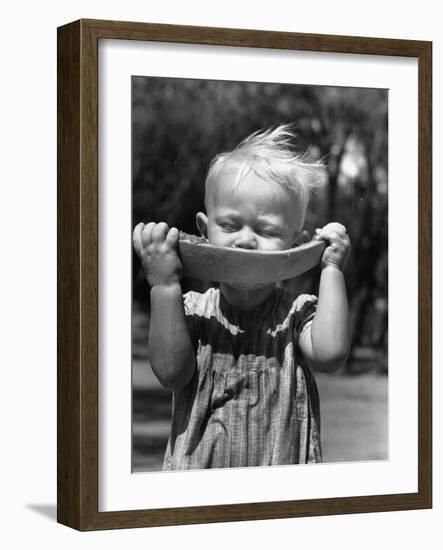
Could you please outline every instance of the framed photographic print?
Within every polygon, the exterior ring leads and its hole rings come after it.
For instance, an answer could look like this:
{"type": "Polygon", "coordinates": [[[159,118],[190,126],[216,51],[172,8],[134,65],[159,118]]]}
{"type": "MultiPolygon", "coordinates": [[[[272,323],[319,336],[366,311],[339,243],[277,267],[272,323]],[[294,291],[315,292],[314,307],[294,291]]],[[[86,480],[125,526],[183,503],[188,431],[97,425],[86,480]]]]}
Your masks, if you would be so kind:
{"type": "Polygon", "coordinates": [[[432,68],[431,42],[89,20],[81,20],[58,28],[58,521],[79,530],[123,528],[427,508],[432,506],[431,250],[432,68]]]}

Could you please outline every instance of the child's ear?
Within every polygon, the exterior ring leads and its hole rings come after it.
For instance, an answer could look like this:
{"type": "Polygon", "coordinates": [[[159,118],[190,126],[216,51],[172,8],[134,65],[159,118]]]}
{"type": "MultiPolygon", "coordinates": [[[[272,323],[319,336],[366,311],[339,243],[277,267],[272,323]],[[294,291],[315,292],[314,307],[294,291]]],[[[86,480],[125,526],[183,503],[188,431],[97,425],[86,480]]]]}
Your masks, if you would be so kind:
{"type": "Polygon", "coordinates": [[[196,224],[199,231],[202,237],[207,238],[207,231],[208,219],[206,215],[202,212],[198,212],[196,215],[196,224]]]}

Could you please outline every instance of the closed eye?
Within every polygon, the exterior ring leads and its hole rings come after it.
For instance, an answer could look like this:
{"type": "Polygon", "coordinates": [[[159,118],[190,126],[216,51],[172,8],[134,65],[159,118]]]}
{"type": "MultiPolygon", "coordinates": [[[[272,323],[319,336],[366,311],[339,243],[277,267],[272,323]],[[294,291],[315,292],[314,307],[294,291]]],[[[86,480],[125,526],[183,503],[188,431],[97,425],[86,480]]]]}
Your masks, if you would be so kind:
{"type": "Polygon", "coordinates": [[[278,229],[270,227],[259,228],[259,234],[268,237],[280,237],[281,235],[279,230],[278,232],[278,229]]]}
{"type": "Polygon", "coordinates": [[[232,220],[227,219],[223,219],[221,220],[217,220],[217,225],[223,230],[229,232],[233,232],[238,230],[239,228],[239,224],[232,220]]]}

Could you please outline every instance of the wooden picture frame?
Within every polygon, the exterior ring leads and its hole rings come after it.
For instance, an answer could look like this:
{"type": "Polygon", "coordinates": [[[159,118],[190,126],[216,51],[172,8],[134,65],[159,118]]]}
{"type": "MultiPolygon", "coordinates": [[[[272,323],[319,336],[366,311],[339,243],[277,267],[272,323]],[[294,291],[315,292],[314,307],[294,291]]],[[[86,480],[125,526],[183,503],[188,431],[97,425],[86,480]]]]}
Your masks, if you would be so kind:
{"type": "Polygon", "coordinates": [[[388,39],[181,26],[96,20],[80,20],[58,28],[58,381],[58,445],[57,454],[58,522],[80,530],[89,530],[234,521],[428,508],[432,507],[432,384],[431,361],[432,269],[431,171],[432,167],[432,46],[430,42],[388,39]],[[418,113],[418,223],[419,229],[418,276],[418,492],[410,493],[284,501],[103,512],[98,511],[98,233],[98,43],[100,39],[130,40],[291,50],[412,57],[418,59],[418,113]]]}

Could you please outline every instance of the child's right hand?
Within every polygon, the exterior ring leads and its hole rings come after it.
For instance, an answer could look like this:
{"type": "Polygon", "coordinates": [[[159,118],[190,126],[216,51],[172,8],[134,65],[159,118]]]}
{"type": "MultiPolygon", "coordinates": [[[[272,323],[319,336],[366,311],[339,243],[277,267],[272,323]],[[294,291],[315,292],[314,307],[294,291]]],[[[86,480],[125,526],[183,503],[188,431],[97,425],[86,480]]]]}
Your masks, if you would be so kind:
{"type": "Polygon", "coordinates": [[[163,222],[157,223],[151,222],[145,225],[141,223],[136,226],[133,232],[133,245],[141,261],[148,281],[151,287],[162,285],[164,286],[180,282],[182,271],[182,265],[177,253],[177,244],[179,236],[179,231],[175,228],[169,229],[168,225],[163,222]]]}

